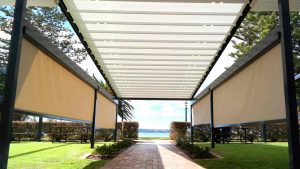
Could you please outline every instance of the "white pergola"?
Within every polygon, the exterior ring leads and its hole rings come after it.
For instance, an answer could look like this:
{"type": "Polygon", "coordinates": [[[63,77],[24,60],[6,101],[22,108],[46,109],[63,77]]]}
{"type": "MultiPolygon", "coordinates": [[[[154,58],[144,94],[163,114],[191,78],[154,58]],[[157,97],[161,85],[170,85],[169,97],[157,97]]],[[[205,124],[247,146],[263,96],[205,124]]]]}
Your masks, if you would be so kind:
{"type": "Polygon", "coordinates": [[[153,98],[190,99],[198,88],[199,83],[209,69],[222,47],[243,11],[248,2],[241,0],[233,0],[222,2],[218,0],[213,2],[206,0],[198,1],[194,0],[184,1],[136,1],[98,1],[75,0],[71,1],[64,1],[67,10],[73,18],[73,22],[77,25],[84,38],[116,94],[118,98],[153,98]]]}
{"type": "MultiPolygon", "coordinates": [[[[151,99],[155,98],[180,99],[192,99],[219,57],[231,38],[238,21],[243,15],[246,5],[251,5],[252,9],[257,10],[274,10],[278,8],[275,0],[256,0],[252,1],[248,0],[228,0],[224,1],[220,0],[188,0],[184,1],[180,0],[131,0],[127,1],[119,0],[87,0],[43,1],[42,3],[34,0],[29,0],[28,5],[36,5],[53,6],[58,2],[64,6],[65,12],[69,12],[70,17],[68,19],[72,25],[77,27],[76,32],[82,35],[82,41],[86,42],[85,46],[95,58],[93,58],[96,64],[102,72],[106,81],[113,89],[117,98],[146,98],[151,99]]],[[[300,6],[298,1],[292,1],[292,7],[300,6]]],[[[11,0],[5,0],[1,2],[8,4],[14,1],[11,0]]]]}
{"type": "MultiPolygon", "coordinates": [[[[116,95],[116,99],[174,99],[191,100],[224,50],[242,21],[250,9],[260,11],[274,11],[279,9],[281,45],[282,51],[285,101],[286,117],[289,135],[289,154],[290,168],[299,168],[299,127],[295,92],[292,50],[292,45],[289,12],[289,5],[291,10],[300,10],[300,0],[193,0],[71,0],[27,0],[5,0],[1,0],[0,5],[10,5],[16,2],[11,43],[9,57],[2,110],[0,123],[1,127],[0,138],[0,168],[7,168],[11,129],[12,115],[14,111],[20,55],[24,28],[23,22],[26,6],[54,6],[58,3],[64,14],[67,18],[87,51],[107,82],[112,88],[116,95]]],[[[96,104],[94,104],[93,125],[95,122],[96,104]]],[[[211,118],[211,130],[213,130],[213,116],[211,118]]],[[[213,109],[209,109],[211,114],[213,115],[213,109]]],[[[93,102],[97,101],[96,95],[93,102]]],[[[211,96],[211,106],[213,105],[211,96]]]]}

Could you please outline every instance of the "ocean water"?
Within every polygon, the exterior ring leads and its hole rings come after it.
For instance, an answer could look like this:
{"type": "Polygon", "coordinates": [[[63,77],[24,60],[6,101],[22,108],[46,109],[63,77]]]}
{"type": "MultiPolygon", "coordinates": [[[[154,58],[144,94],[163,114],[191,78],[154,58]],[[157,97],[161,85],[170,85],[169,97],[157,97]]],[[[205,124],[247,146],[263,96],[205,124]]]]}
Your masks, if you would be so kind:
{"type": "Polygon", "coordinates": [[[169,137],[170,133],[168,132],[139,132],[138,135],[139,133],[139,137],[169,137]]]}

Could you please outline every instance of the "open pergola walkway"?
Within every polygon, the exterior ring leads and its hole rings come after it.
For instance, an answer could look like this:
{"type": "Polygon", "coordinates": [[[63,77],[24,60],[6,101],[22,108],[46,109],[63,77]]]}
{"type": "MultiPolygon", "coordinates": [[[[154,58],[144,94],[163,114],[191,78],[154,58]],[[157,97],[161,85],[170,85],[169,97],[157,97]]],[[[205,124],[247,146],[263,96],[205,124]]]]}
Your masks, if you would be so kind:
{"type": "Polygon", "coordinates": [[[192,161],[185,153],[180,150],[174,145],[169,142],[171,141],[138,141],[137,143],[125,151],[120,154],[107,164],[103,169],[204,169],[192,161]]]}

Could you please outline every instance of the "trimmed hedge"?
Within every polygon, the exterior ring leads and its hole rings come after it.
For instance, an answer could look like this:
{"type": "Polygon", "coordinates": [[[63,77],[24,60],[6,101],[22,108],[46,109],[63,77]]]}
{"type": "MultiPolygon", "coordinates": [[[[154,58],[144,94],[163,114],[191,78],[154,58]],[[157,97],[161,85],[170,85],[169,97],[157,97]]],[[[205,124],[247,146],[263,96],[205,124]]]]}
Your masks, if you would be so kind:
{"type": "MultiPolygon", "coordinates": [[[[92,125],[88,124],[73,122],[53,122],[49,121],[51,122],[43,122],[43,126],[42,131],[44,141],[45,140],[59,140],[59,135],[50,135],[50,133],[59,133],[60,128],[54,128],[52,127],[58,126],[62,126],[62,130],[61,133],[77,134],[79,135],[69,135],[67,139],[80,140],[80,133],[86,133],[86,128],[80,128],[83,127],[89,127],[89,129],[92,125]],[[78,126],[78,128],[68,128],[68,126],[78,126]],[[63,127],[66,126],[66,128],[63,127]]],[[[36,139],[38,127],[38,122],[30,122],[18,121],[14,121],[13,124],[13,129],[12,133],[23,133],[25,134],[21,135],[21,140],[29,140],[31,141],[36,139]]],[[[95,139],[99,141],[110,141],[113,139],[114,129],[97,129],[96,132],[95,139]]],[[[18,140],[17,136],[13,134],[12,137],[12,141],[18,140]]],[[[89,140],[89,138],[85,138],[84,141],[89,140]]],[[[90,128],[89,130],[89,135],[91,131],[92,130],[90,128]]]]}
{"type": "MultiPolygon", "coordinates": [[[[138,135],[139,123],[137,122],[132,122],[124,121],[124,126],[123,137],[127,139],[138,139],[138,135]]],[[[121,138],[122,134],[120,131],[122,130],[122,122],[118,122],[117,124],[117,128],[119,132],[118,137],[121,138]]]]}
{"type": "MultiPolygon", "coordinates": [[[[77,135],[68,135],[68,139],[76,140],[80,140],[80,133],[86,133],[86,128],[81,128],[83,127],[87,127],[91,128],[91,124],[87,124],[74,122],[54,122],[48,121],[50,122],[43,122],[43,126],[42,131],[44,140],[59,140],[59,135],[51,135],[48,133],[60,133],[60,128],[54,128],[52,127],[58,126],[62,126],[61,131],[62,129],[61,133],[75,134],[79,134],[77,135]],[[68,126],[78,126],[78,128],[68,128],[68,126]],[[66,126],[66,128],[63,127],[66,126]],[[51,137],[56,137],[54,138],[51,137]]],[[[36,139],[38,127],[38,122],[30,122],[18,121],[14,121],[13,124],[13,129],[12,133],[25,133],[21,135],[21,140],[30,140],[32,141],[36,139]]],[[[124,122],[124,138],[133,139],[137,139],[138,137],[138,133],[139,123],[137,122],[124,122]]],[[[95,139],[99,141],[109,141],[113,140],[114,130],[115,129],[96,129],[95,139]]],[[[118,130],[118,135],[120,139],[121,133],[120,134],[122,123],[118,122],[117,126],[118,130]]],[[[12,137],[12,141],[18,140],[18,136],[13,134],[12,137]]],[[[90,138],[86,138],[83,140],[87,140],[90,138]]],[[[90,128],[89,130],[89,134],[91,132],[90,128]]]]}
{"type": "Polygon", "coordinates": [[[189,122],[185,123],[187,122],[172,122],[170,128],[170,139],[172,140],[183,139],[187,139],[187,130],[190,126],[190,123],[189,122]]]}

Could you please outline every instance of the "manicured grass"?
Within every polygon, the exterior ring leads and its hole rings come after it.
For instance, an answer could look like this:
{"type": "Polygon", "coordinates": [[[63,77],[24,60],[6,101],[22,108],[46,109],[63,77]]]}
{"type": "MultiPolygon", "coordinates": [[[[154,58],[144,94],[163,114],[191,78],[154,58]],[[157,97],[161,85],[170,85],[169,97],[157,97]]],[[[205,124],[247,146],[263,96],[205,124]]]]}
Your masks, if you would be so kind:
{"type": "MultiPolygon", "coordinates": [[[[250,144],[232,143],[229,144],[216,144],[216,148],[212,150],[214,152],[222,156],[224,158],[220,159],[200,160],[196,160],[197,163],[204,167],[208,169],[289,169],[288,158],[288,147],[287,143],[256,143],[250,144]]],[[[203,145],[210,146],[210,144],[206,143],[197,143],[203,145]]]]}
{"type": "MultiPolygon", "coordinates": [[[[89,146],[91,144],[69,143],[59,143],[39,142],[41,143],[35,142],[23,142],[19,143],[11,143],[10,150],[8,168],[13,169],[24,169],[22,168],[31,169],[76,169],[91,169],[102,166],[108,161],[106,160],[102,160],[96,161],[82,158],[84,154],[92,152],[92,150],[89,146]]],[[[105,143],[99,143],[95,146],[99,146],[105,143]]]]}
{"type": "Polygon", "coordinates": [[[168,140],[171,138],[167,137],[140,137],[137,139],[142,140],[168,140]]]}

